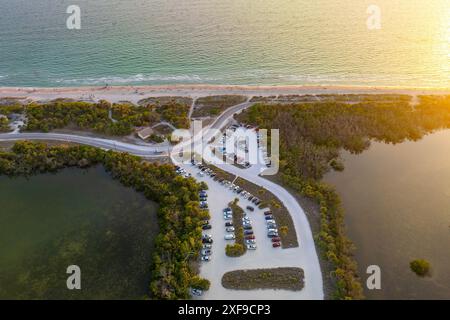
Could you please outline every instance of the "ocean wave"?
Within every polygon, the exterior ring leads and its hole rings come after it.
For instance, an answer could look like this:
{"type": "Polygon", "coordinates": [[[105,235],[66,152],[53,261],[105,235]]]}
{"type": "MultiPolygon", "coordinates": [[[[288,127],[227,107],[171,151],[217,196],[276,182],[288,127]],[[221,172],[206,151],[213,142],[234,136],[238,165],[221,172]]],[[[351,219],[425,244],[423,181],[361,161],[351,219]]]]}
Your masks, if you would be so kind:
{"type": "Polygon", "coordinates": [[[202,77],[198,75],[148,75],[138,74],[133,76],[123,77],[115,76],[111,76],[95,78],[71,79],[61,79],[53,80],[57,83],[62,84],[78,84],[85,85],[108,84],[124,84],[131,83],[154,82],[182,82],[201,83],[211,81],[215,81],[218,79],[207,77],[202,77]]]}

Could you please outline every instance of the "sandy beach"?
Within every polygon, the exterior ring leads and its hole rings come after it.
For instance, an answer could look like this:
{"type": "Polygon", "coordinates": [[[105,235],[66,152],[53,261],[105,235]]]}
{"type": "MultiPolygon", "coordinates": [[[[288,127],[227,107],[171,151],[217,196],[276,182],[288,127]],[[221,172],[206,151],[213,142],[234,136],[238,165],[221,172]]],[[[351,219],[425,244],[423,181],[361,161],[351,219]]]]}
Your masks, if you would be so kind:
{"type": "Polygon", "coordinates": [[[450,88],[373,87],[355,86],[251,86],[229,85],[208,85],[178,85],[156,86],[114,86],[70,87],[43,88],[23,87],[0,87],[0,97],[10,97],[33,100],[37,101],[42,100],[49,100],[57,98],[69,98],[77,100],[88,100],[97,101],[103,99],[113,102],[124,101],[129,101],[134,103],[146,97],[159,96],[183,96],[195,98],[204,96],[217,95],[228,95],[233,94],[251,96],[295,95],[334,94],[407,94],[415,96],[425,94],[450,94],[450,88]]]}

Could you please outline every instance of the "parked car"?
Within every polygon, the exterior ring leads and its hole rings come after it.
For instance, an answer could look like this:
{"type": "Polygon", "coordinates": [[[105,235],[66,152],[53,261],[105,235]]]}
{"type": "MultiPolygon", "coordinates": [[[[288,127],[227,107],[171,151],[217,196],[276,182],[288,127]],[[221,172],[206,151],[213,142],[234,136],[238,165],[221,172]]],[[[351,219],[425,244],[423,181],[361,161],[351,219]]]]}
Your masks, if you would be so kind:
{"type": "Polygon", "coordinates": [[[264,215],[269,216],[267,215],[272,215],[272,212],[270,211],[266,211],[265,210],[264,215]]]}
{"type": "Polygon", "coordinates": [[[198,199],[202,202],[206,202],[207,201],[207,197],[201,197],[198,199]]]}
{"type": "Polygon", "coordinates": [[[207,243],[205,244],[203,244],[202,248],[205,249],[211,249],[212,247],[212,245],[207,243]]]}
{"type": "Polygon", "coordinates": [[[211,244],[213,243],[213,239],[207,238],[203,238],[202,241],[203,244],[211,244]]]}
{"type": "Polygon", "coordinates": [[[204,293],[203,292],[202,290],[193,288],[192,290],[191,288],[191,291],[192,295],[199,296],[200,296],[204,293]]]}
{"type": "Polygon", "coordinates": [[[245,239],[248,240],[254,240],[255,238],[255,236],[253,235],[249,235],[245,236],[245,239]]]}
{"type": "Polygon", "coordinates": [[[201,259],[203,261],[210,261],[210,259],[211,261],[210,256],[202,256],[201,259]]]}
{"type": "Polygon", "coordinates": [[[203,225],[202,228],[204,230],[209,230],[213,227],[209,224],[205,224],[207,225],[203,225]]]}
{"type": "Polygon", "coordinates": [[[270,238],[274,238],[279,237],[278,233],[275,233],[271,234],[273,233],[268,233],[268,235],[266,235],[270,238]]]}
{"type": "Polygon", "coordinates": [[[267,224],[267,229],[277,229],[277,225],[275,224],[267,224]]]}
{"type": "Polygon", "coordinates": [[[226,222],[225,225],[225,227],[233,227],[233,222],[226,222]]]}
{"type": "Polygon", "coordinates": [[[226,232],[234,232],[235,230],[235,228],[233,227],[227,227],[226,230],[226,232]]]}
{"type": "Polygon", "coordinates": [[[248,199],[248,200],[252,200],[253,198],[253,196],[250,196],[248,199]]]}
{"type": "Polygon", "coordinates": [[[282,246],[281,245],[281,243],[280,242],[276,242],[271,245],[275,248],[282,246]]]}
{"type": "Polygon", "coordinates": [[[212,254],[212,251],[209,249],[202,249],[201,254],[204,256],[208,256],[212,254]]]}
{"type": "Polygon", "coordinates": [[[275,220],[266,220],[267,225],[268,224],[272,224],[270,223],[275,224],[276,223],[275,220]]]}
{"type": "Polygon", "coordinates": [[[268,229],[268,232],[271,233],[278,233],[278,229],[268,229]]]}
{"type": "Polygon", "coordinates": [[[246,209],[252,212],[254,211],[254,207],[250,206],[247,206],[246,209]]]}
{"type": "Polygon", "coordinates": [[[251,230],[244,230],[244,234],[247,235],[253,235],[253,231],[251,230]]]}
{"type": "Polygon", "coordinates": [[[247,247],[248,250],[256,250],[257,246],[254,244],[248,244],[247,247]]]}
{"type": "Polygon", "coordinates": [[[226,240],[234,240],[235,238],[235,237],[234,233],[229,233],[231,234],[226,234],[224,238],[226,240]]]}
{"type": "Polygon", "coordinates": [[[273,220],[273,216],[271,215],[267,215],[266,217],[265,215],[265,220],[273,220]]]}
{"type": "Polygon", "coordinates": [[[273,242],[280,242],[281,240],[281,238],[277,237],[275,237],[270,240],[273,242]]]}
{"type": "Polygon", "coordinates": [[[252,226],[249,224],[248,225],[244,225],[243,228],[245,230],[252,230],[252,226]]]}
{"type": "Polygon", "coordinates": [[[252,239],[247,239],[249,240],[245,240],[245,243],[248,244],[256,244],[256,240],[252,239]]]}

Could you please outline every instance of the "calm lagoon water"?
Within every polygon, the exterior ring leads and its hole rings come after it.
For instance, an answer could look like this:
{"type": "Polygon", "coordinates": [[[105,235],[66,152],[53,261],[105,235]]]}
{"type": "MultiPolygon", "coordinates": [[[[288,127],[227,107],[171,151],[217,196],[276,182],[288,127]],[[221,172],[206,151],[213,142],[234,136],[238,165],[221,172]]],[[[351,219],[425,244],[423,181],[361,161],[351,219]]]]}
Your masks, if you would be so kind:
{"type": "Polygon", "coordinates": [[[102,167],[86,170],[66,169],[56,174],[45,174],[32,177],[28,179],[0,177],[0,299],[82,299],[140,299],[147,293],[149,283],[153,237],[157,232],[156,211],[158,207],[143,196],[113,180],[102,167]],[[81,291],[68,291],[66,285],[66,268],[73,264],[81,267],[81,291]]]}
{"type": "Polygon", "coordinates": [[[368,30],[366,23],[368,17],[367,10],[374,0],[279,0],[183,0],[75,0],[81,9],[82,30],[66,30],[66,8],[75,1],[67,0],[0,0],[0,86],[67,86],[117,84],[163,84],[186,83],[235,84],[284,84],[371,85],[450,87],[450,0],[379,0],[375,2],[381,9],[381,30],[368,30]]]}
{"type": "Polygon", "coordinates": [[[348,234],[357,247],[356,254],[360,272],[365,283],[367,265],[380,265],[382,272],[382,290],[366,291],[366,295],[372,299],[386,298],[391,299],[449,299],[450,293],[450,130],[445,130],[430,135],[417,142],[407,142],[393,146],[381,143],[372,143],[370,149],[359,155],[344,153],[345,169],[342,173],[332,172],[325,177],[325,181],[335,186],[342,199],[345,210],[345,220],[348,230],[348,234]],[[431,262],[432,268],[432,277],[421,279],[409,270],[409,262],[417,258],[424,258],[431,262]]]}

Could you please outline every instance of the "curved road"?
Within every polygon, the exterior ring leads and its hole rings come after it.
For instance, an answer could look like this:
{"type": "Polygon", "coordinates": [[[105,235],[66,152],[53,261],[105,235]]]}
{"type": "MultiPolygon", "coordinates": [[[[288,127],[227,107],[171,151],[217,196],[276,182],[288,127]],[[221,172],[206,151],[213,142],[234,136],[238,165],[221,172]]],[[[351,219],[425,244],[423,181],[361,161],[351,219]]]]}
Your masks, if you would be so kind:
{"type": "MultiPolygon", "coordinates": [[[[305,296],[309,299],[324,299],[322,275],[310,225],[303,210],[294,197],[282,187],[259,176],[238,168],[232,165],[222,164],[224,165],[215,165],[223,170],[259,185],[265,188],[277,196],[284,204],[292,216],[297,233],[300,245],[304,250],[304,255],[301,257],[305,272],[305,296]]],[[[142,146],[111,140],[93,137],[64,134],[50,133],[12,133],[0,134],[0,141],[35,140],[54,140],[89,145],[108,150],[114,150],[128,153],[145,158],[152,158],[177,154],[183,147],[199,140],[208,141],[214,134],[214,130],[207,130],[210,129],[221,130],[232,118],[235,113],[239,112],[252,105],[248,100],[247,102],[237,105],[228,109],[223,113],[209,126],[203,129],[190,140],[181,143],[175,146],[170,151],[168,146],[142,146]]]]}

